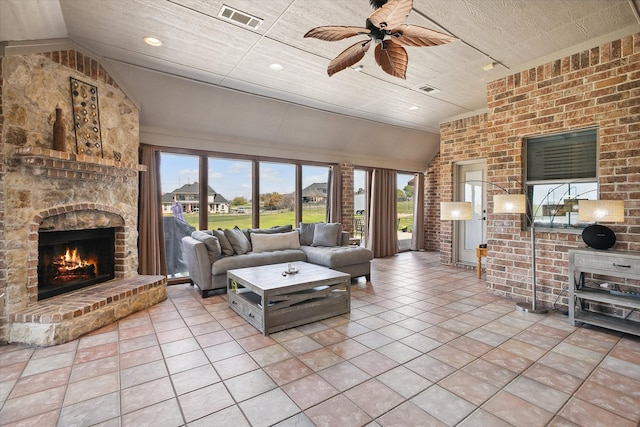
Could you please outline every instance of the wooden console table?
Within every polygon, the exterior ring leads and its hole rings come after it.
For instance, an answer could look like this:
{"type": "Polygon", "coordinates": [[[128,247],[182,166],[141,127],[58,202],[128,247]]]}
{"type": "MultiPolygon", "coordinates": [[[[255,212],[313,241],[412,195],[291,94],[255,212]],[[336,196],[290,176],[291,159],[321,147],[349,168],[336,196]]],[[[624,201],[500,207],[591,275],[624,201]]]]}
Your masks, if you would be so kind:
{"type": "Polygon", "coordinates": [[[590,324],[622,332],[640,336],[640,322],[627,319],[628,316],[612,315],[589,310],[592,305],[598,306],[603,304],[615,307],[613,314],[617,311],[630,312],[640,309],[640,289],[636,284],[640,277],[640,253],[608,250],[582,249],[569,250],[569,322],[573,327],[578,323],[590,324]],[[613,286],[610,281],[606,287],[599,285],[606,277],[608,281],[617,279],[630,280],[630,285],[623,285],[623,289],[630,293],[612,290],[613,286]],[[585,274],[595,274],[601,279],[594,282],[585,280],[585,274]]]}

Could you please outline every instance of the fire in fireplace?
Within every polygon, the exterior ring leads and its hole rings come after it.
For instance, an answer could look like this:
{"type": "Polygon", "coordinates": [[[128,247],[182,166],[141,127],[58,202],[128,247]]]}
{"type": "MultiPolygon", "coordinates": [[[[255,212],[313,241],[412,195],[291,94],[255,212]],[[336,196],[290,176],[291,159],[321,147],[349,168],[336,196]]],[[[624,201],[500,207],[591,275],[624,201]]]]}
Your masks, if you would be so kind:
{"type": "Polygon", "coordinates": [[[43,231],[39,232],[38,281],[38,299],[40,300],[113,279],[114,278],[115,228],[100,228],[96,229],[65,231],[43,231]]]}

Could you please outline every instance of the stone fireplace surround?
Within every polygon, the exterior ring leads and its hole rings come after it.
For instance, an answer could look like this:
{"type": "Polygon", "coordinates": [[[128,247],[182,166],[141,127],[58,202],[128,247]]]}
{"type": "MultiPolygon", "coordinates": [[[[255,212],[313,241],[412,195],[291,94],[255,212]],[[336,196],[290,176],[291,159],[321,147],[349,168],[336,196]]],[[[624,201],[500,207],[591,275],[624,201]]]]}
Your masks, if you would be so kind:
{"type": "Polygon", "coordinates": [[[138,124],[139,116],[138,107],[125,95],[97,61],[77,51],[64,51],[22,54],[17,51],[0,58],[0,132],[3,142],[0,146],[0,222],[3,241],[0,245],[0,320],[0,342],[18,342],[42,346],[61,344],[166,299],[166,280],[164,276],[143,276],[138,274],[138,179],[146,169],[138,164],[139,133],[138,124]],[[44,300],[37,301],[38,238],[41,230],[71,230],[104,227],[115,227],[115,279],[44,300]],[[70,76],[97,87],[100,94],[101,132],[104,156],[98,157],[77,154],[69,89],[70,76]],[[62,109],[66,130],[66,149],[61,151],[52,150],[52,127],[58,105],[62,109]]]}
{"type": "MultiPolygon", "coordinates": [[[[164,276],[138,276],[128,261],[137,250],[128,246],[128,236],[132,233],[137,234],[137,230],[130,230],[135,220],[117,207],[101,203],[77,201],[66,205],[53,206],[36,213],[27,225],[28,236],[26,250],[26,306],[10,315],[10,342],[21,342],[44,346],[59,344],[69,341],[139,310],[160,302],[166,298],[166,280],[164,276]],[[67,231],[106,227],[115,227],[115,252],[114,256],[115,276],[113,280],[47,299],[38,302],[38,240],[40,231],[67,231]]],[[[144,171],[143,167],[86,156],[82,156],[45,149],[28,147],[15,150],[15,155],[23,166],[22,173],[63,179],[71,188],[75,182],[101,181],[107,178],[114,184],[136,178],[139,171],[144,171]]]]}

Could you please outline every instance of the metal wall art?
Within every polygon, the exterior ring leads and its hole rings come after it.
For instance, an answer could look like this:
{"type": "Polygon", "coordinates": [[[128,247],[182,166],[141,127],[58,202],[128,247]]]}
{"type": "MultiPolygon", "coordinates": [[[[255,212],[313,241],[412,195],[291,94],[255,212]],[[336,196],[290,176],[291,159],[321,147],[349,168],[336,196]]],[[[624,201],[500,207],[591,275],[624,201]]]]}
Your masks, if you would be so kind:
{"type": "Polygon", "coordinates": [[[70,77],[71,92],[72,100],[77,153],[103,157],[103,153],[101,137],[100,122],[97,87],[91,85],[70,77]]]}

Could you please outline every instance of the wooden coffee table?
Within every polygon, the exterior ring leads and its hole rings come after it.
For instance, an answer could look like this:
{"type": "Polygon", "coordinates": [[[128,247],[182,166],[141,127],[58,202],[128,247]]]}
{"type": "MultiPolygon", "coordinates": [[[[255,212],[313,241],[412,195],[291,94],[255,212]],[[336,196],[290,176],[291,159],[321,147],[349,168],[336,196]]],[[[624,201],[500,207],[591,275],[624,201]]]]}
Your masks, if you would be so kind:
{"type": "Polygon", "coordinates": [[[236,312],[265,335],[275,332],[350,312],[350,275],[318,265],[298,261],[293,263],[277,264],[229,270],[227,274],[228,290],[228,304],[236,312]],[[286,273],[289,264],[293,264],[298,271],[295,275],[286,273]]]}

